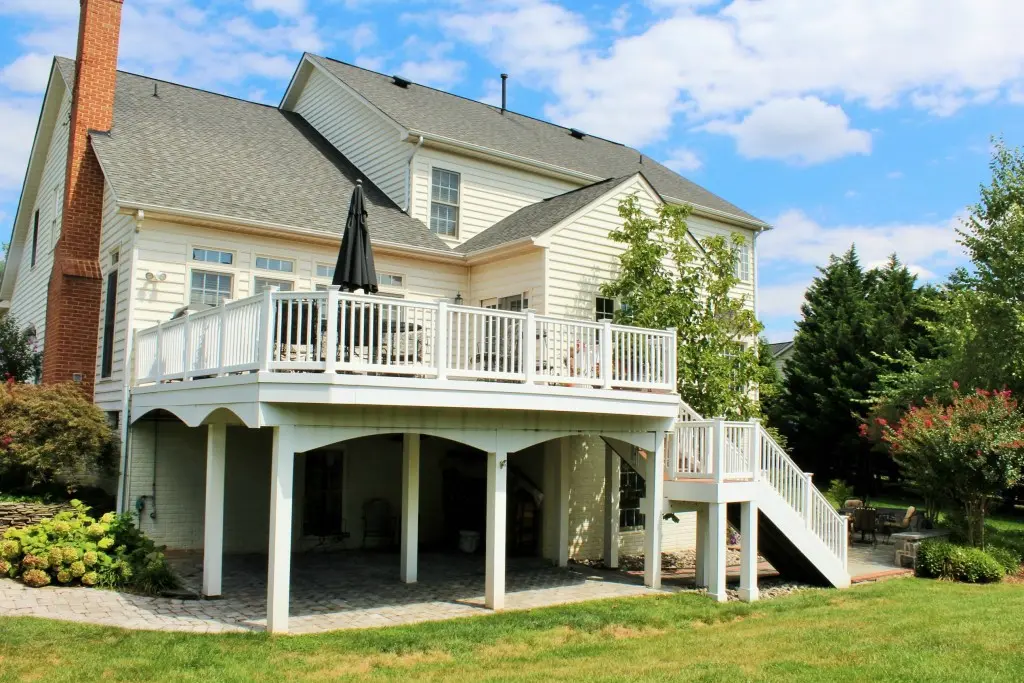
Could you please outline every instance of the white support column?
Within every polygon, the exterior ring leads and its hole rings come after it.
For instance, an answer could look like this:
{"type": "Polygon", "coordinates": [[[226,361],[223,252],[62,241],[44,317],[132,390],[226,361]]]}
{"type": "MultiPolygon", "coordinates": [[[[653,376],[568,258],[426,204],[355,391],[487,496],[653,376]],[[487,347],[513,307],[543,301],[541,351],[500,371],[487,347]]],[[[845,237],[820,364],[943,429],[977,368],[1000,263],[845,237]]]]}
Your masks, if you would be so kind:
{"type": "Polygon", "coordinates": [[[292,502],[295,455],[292,444],[292,426],[273,427],[273,440],[271,482],[267,603],[267,631],[273,633],[284,633],[288,632],[292,517],[292,502]]]}
{"type": "Polygon", "coordinates": [[[645,485],[646,508],[645,513],[645,540],[644,544],[645,554],[644,583],[651,588],[661,588],[661,536],[664,501],[664,478],[665,432],[659,431],[655,433],[655,449],[653,453],[649,453],[646,460],[645,485]]]}
{"type": "Polygon", "coordinates": [[[739,594],[741,600],[748,602],[756,601],[759,597],[757,563],[758,535],[758,507],[756,501],[741,502],[741,572],[739,594]]]}
{"type": "Polygon", "coordinates": [[[708,588],[709,595],[718,602],[727,602],[726,583],[726,530],[727,526],[726,513],[726,503],[721,503],[708,503],[708,509],[709,520],[708,529],[709,536],[707,572],[708,588]]]}
{"type": "Polygon", "coordinates": [[[697,506],[696,519],[696,540],[695,575],[695,587],[707,587],[707,570],[709,535],[708,536],[709,517],[708,504],[702,503],[697,506]]]}
{"type": "Polygon", "coordinates": [[[569,548],[569,520],[571,469],[571,437],[563,437],[559,440],[558,483],[559,489],[558,512],[558,526],[557,533],[558,545],[557,558],[558,566],[563,567],[568,566],[569,548]]]}
{"type": "Polygon", "coordinates": [[[605,475],[605,514],[603,554],[604,565],[609,568],[618,568],[618,550],[620,503],[620,476],[621,460],[612,447],[606,444],[605,475]]]}
{"type": "Polygon", "coordinates": [[[220,597],[222,590],[223,533],[227,425],[223,424],[210,424],[207,428],[207,444],[205,500],[202,594],[206,597],[220,597]]]}
{"type": "Polygon", "coordinates": [[[419,492],[420,466],[420,434],[405,433],[403,440],[402,499],[401,541],[401,557],[400,580],[405,583],[415,583],[417,579],[418,553],[419,492]]]}
{"type": "Polygon", "coordinates": [[[485,607],[494,610],[504,609],[505,591],[506,528],[507,506],[507,453],[503,452],[487,453],[487,503],[485,597],[485,607]]]}

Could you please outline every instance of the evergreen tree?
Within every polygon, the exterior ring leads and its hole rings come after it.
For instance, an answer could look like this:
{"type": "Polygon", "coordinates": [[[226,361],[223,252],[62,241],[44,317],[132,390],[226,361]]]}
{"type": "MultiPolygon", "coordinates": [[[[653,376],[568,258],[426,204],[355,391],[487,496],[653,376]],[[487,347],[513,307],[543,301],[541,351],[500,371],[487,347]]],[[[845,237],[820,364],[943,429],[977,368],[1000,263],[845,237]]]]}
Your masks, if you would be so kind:
{"type": "Polygon", "coordinates": [[[793,354],[788,363],[783,392],[772,420],[786,437],[797,461],[804,469],[815,472],[819,479],[849,478],[853,463],[862,462],[870,446],[858,434],[859,424],[858,411],[862,411],[874,378],[874,363],[866,351],[869,344],[871,323],[869,318],[870,308],[866,295],[870,284],[853,247],[840,257],[833,256],[807,290],[794,342],[793,354]]]}

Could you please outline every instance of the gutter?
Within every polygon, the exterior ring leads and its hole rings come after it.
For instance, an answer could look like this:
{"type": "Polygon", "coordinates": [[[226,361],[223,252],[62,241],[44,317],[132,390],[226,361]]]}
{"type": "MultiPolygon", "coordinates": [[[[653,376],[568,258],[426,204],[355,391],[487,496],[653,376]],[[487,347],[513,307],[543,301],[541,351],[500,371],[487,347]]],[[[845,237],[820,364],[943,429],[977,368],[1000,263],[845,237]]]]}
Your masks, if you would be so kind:
{"type": "MultiPolygon", "coordinates": [[[[163,216],[176,217],[216,224],[226,227],[236,227],[246,229],[255,229],[275,233],[277,237],[282,233],[309,238],[313,240],[335,242],[340,239],[340,235],[336,236],[321,231],[254,219],[245,219],[207,212],[136,202],[128,200],[119,204],[122,213],[133,213],[139,210],[143,211],[147,218],[163,216]]],[[[377,246],[390,250],[409,254],[421,257],[426,256],[446,261],[461,262],[465,255],[444,250],[427,247],[416,247],[404,244],[375,239],[373,243],[377,246]]]]}

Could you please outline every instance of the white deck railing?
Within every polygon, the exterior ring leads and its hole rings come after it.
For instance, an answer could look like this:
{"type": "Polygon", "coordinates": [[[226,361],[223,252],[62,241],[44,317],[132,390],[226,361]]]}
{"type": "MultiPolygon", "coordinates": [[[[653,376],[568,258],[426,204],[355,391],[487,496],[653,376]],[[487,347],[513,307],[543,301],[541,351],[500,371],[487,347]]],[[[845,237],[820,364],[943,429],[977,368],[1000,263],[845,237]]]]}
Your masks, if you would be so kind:
{"type": "Polygon", "coordinates": [[[708,479],[720,482],[732,480],[760,480],[770,485],[796,513],[804,519],[808,528],[845,564],[847,556],[847,519],[837,513],[813,484],[812,475],[802,471],[799,467],[756,420],[745,422],[731,422],[720,419],[704,420],[688,409],[681,411],[670,446],[666,451],[666,469],[670,479],[708,479]]]}
{"type": "Polygon", "coordinates": [[[675,392],[676,336],[674,330],[661,331],[542,316],[529,312],[514,312],[350,294],[334,290],[322,292],[267,292],[186,316],[137,332],[134,348],[136,385],[258,371],[354,372],[403,375],[427,378],[481,380],[675,392]]]}

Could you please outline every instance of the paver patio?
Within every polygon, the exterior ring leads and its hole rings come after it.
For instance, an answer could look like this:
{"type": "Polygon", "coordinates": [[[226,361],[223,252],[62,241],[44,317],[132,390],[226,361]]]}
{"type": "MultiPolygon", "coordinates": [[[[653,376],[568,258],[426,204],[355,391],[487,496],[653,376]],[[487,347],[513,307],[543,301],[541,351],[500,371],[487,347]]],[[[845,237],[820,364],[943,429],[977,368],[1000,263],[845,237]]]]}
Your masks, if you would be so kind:
{"type": "MultiPolygon", "coordinates": [[[[411,623],[491,613],[483,607],[484,569],[482,557],[421,554],[418,584],[402,584],[398,579],[398,557],[392,554],[346,552],[334,554],[302,554],[293,556],[290,631],[296,634],[411,623]]],[[[264,630],[266,621],[266,556],[229,556],[224,559],[223,598],[214,600],[189,600],[142,596],[96,589],[53,587],[33,589],[11,580],[0,580],[0,616],[33,616],[138,629],[207,632],[264,630]]],[[[506,609],[515,610],[605,598],[633,596],[658,593],[643,586],[639,578],[581,567],[557,568],[535,558],[509,561],[506,609]]],[[[171,558],[187,588],[198,591],[201,579],[201,555],[189,554],[171,558]]]]}

